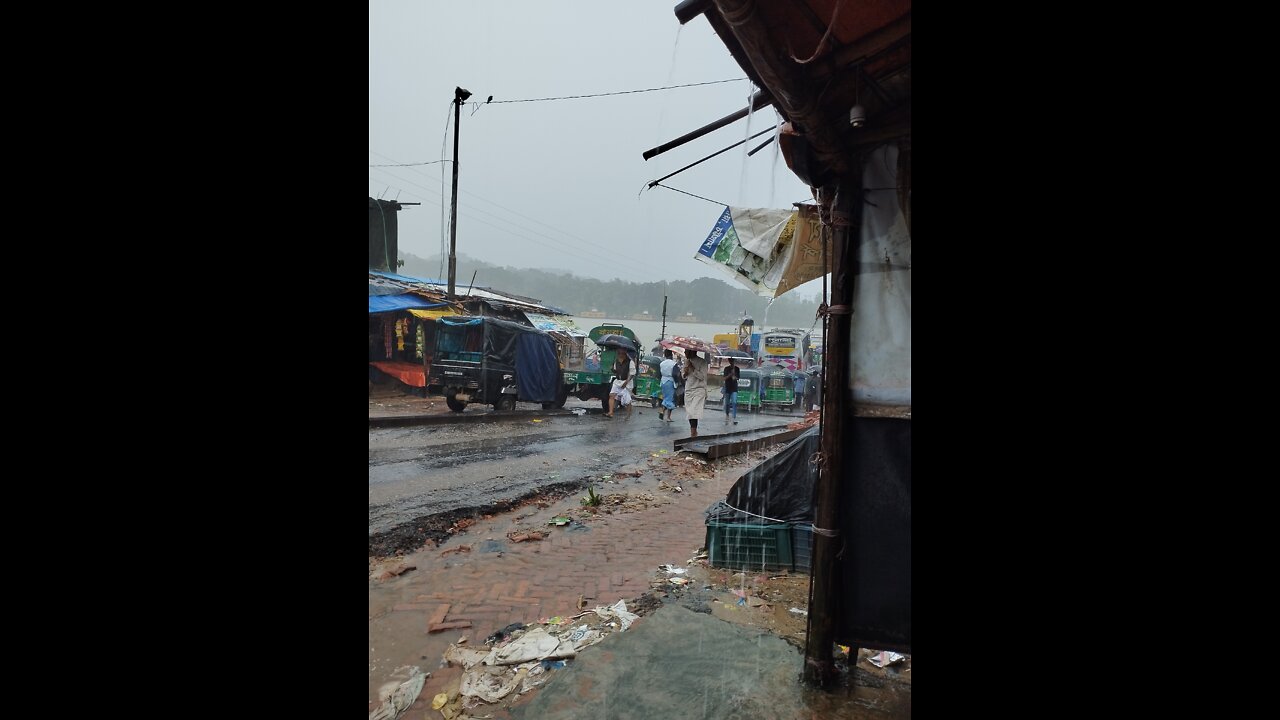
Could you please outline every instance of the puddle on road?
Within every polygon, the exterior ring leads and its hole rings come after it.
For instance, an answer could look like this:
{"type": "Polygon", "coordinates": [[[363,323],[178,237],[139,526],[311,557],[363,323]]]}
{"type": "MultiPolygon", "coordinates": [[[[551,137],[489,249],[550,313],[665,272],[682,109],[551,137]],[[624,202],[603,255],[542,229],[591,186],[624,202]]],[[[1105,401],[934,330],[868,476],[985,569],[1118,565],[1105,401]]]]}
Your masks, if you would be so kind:
{"type": "Polygon", "coordinates": [[[846,720],[904,720],[910,717],[910,685],[882,682],[879,687],[842,688],[831,692],[816,691],[803,686],[798,679],[803,665],[803,653],[777,636],[736,625],[674,605],[662,607],[624,633],[618,633],[592,651],[581,654],[556,674],[532,699],[511,709],[511,718],[531,720],[615,720],[661,718],[689,718],[751,720],[834,718],[846,720]]]}

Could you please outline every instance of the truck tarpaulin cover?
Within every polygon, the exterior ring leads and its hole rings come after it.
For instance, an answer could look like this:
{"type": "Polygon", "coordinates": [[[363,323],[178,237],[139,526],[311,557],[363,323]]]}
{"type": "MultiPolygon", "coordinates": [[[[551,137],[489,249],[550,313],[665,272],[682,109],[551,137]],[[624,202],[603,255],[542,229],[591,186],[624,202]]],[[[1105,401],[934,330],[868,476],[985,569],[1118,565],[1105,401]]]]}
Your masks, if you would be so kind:
{"type": "Polygon", "coordinates": [[[556,400],[556,382],[561,378],[553,340],[545,333],[535,328],[496,318],[475,318],[483,321],[485,326],[484,353],[489,369],[513,370],[516,376],[519,400],[529,402],[547,402],[556,400]]]}
{"type": "Polygon", "coordinates": [[[790,442],[783,450],[740,477],[727,494],[725,500],[713,504],[705,513],[707,521],[739,523],[776,521],[808,524],[813,521],[813,495],[818,469],[809,461],[819,449],[821,439],[815,426],[790,442]]]}
{"type": "Polygon", "coordinates": [[[557,386],[562,379],[553,340],[548,335],[521,334],[518,339],[516,357],[516,377],[518,389],[518,396],[522,401],[547,402],[556,400],[557,386]]]}

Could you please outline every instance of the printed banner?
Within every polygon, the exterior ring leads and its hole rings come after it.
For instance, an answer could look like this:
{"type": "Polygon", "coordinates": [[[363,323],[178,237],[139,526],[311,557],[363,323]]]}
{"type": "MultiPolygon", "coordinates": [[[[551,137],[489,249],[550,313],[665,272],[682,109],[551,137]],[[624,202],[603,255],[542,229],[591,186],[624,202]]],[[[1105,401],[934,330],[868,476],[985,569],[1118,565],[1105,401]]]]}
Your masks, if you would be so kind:
{"type": "Polygon", "coordinates": [[[694,257],[717,268],[759,296],[775,297],[821,275],[822,267],[820,226],[815,208],[802,205],[803,215],[798,211],[746,208],[726,207],[694,257]]]}

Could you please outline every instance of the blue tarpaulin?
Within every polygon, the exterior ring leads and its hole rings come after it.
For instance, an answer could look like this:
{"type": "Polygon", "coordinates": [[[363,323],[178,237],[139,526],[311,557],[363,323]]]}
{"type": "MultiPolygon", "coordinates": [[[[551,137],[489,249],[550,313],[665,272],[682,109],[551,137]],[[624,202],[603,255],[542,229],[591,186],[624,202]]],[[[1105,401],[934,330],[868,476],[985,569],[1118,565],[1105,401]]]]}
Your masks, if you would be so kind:
{"type": "Polygon", "coordinates": [[[546,334],[523,333],[517,338],[516,357],[516,378],[519,397],[521,401],[537,402],[555,402],[557,390],[562,378],[556,354],[554,341],[546,334]]]}
{"type": "Polygon", "coordinates": [[[369,313],[378,313],[413,308],[432,308],[442,306],[446,303],[431,302],[412,294],[401,294],[399,295],[382,295],[369,297],[369,313]]]}
{"type": "Polygon", "coordinates": [[[374,270],[370,269],[369,273],[373,275],[403,282],[414,283],[434,284],[438,285],[445,284],[446,281],[435,279],[418,278],[384,271],[374,270]]]}

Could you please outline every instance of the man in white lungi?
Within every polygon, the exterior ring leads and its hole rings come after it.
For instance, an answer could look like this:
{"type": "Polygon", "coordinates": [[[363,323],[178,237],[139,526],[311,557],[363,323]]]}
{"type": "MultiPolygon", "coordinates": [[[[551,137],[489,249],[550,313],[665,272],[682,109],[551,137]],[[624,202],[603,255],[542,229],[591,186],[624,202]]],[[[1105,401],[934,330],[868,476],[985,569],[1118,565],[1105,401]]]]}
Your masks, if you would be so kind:
{"type": "Polygon", "coordinates": [[[702,415],[707,395],[707,376],[709,360],[698,357],[697,351],[690,349],[685,349],[686,364],[685,407],[691,430],[691,437],[697,437],[698,422],[702,415]]]}

